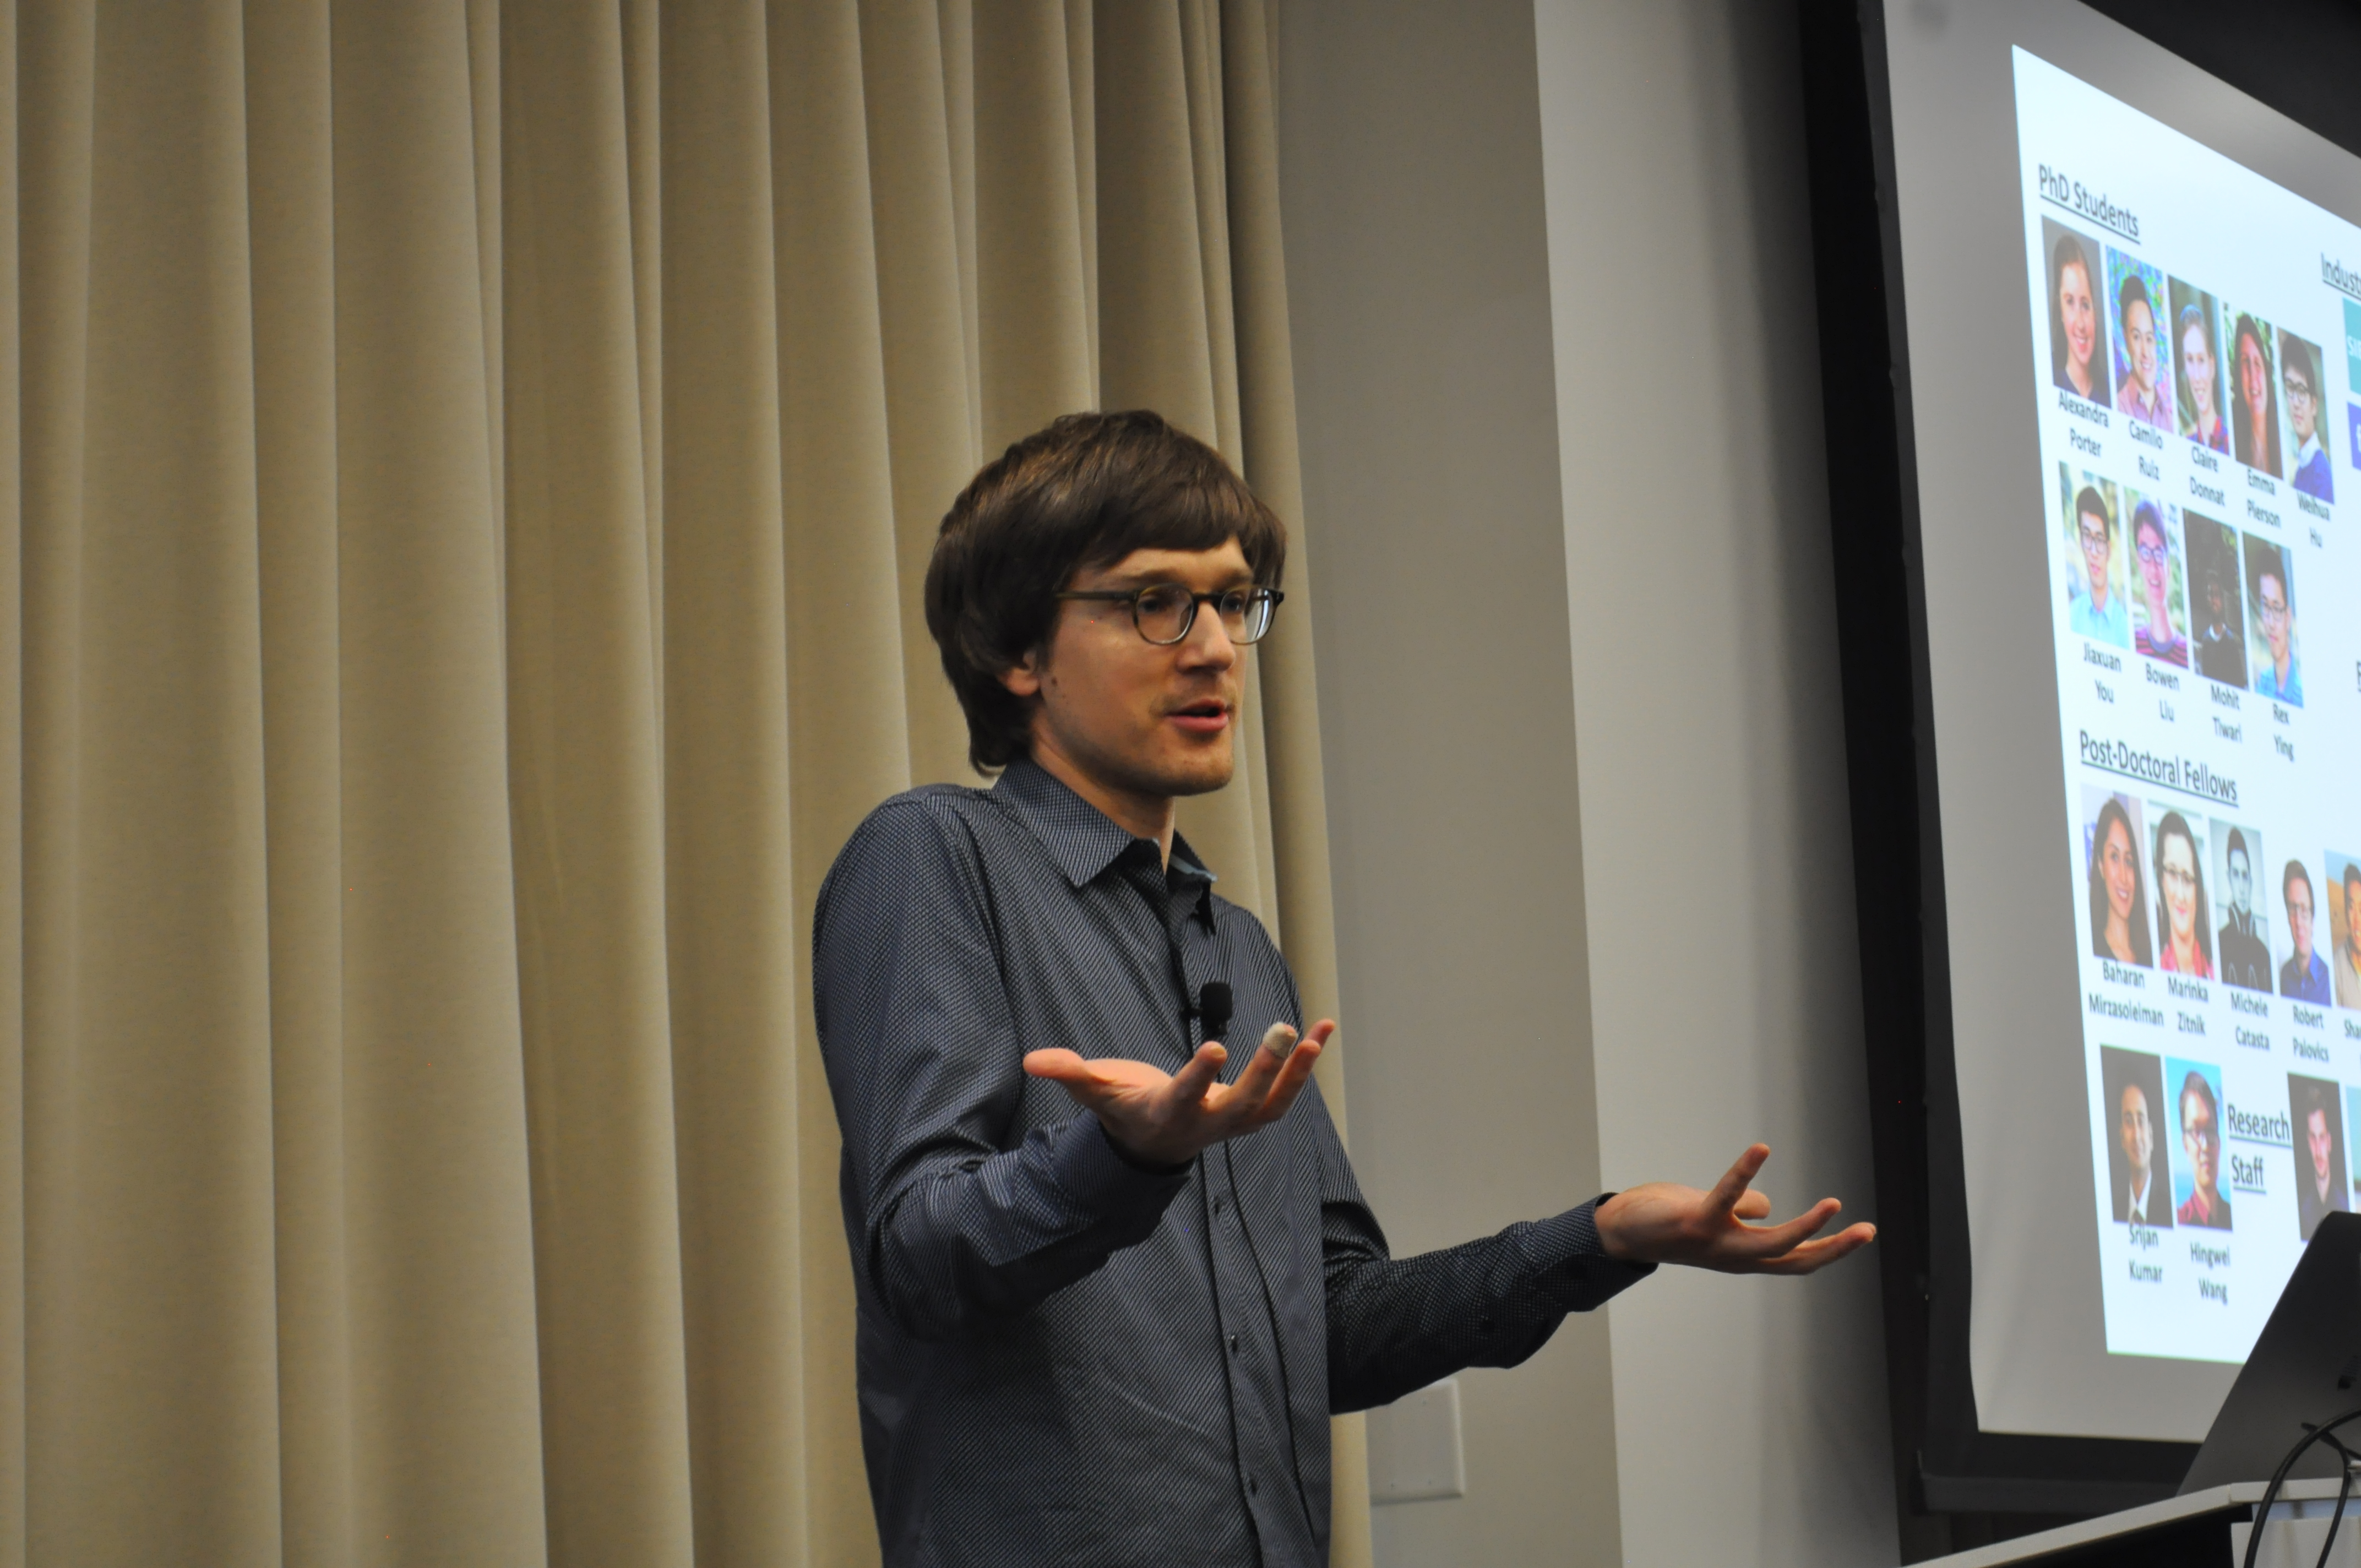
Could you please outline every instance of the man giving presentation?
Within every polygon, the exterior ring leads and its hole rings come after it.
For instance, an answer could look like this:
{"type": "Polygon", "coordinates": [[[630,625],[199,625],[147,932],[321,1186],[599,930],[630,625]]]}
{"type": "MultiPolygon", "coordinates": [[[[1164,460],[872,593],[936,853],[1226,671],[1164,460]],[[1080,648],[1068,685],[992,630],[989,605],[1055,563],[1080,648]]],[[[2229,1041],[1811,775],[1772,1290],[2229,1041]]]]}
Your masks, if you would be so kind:
{"type": "MultiPolygon", "coordinates": [[[[1310,1074],[1336,1025],[1304,1021],[1290,970],[1257,919],[1217,895],[1215,872],[1175,831],[1175,801],[1229,783],[1246,661],[1280,608],[1284,528],[1212,450],[1146,412],[1063,417],[983,469],[945,517],[926,581],[927,616],[991,789],[926,786],[880,805],[846,844],[818,896],[814,967],[818,1029],[842,1137],[841,1197],[858,1294],[858,1376],[866,1463],[886,1564],[1301,1565],[1324,1563],[1329,1537],[1329,1414],[1380,1405],[1468,1365],[1513,1366],[1536,1352],[1568,1311],[1592,1309],[1665,1261],[1731,1271],[1810,1273],[1868,1242],[1867,1224],[1814,1240],[1839,1208],[1832,1198],[1776,1226],[1752,1183],[1769,1150],[1754,1145],[1709,1191],[1652,1182],[1422,1257],[1392,1258],[1310,1074]]],[[[1454,1043],[1451,1070],[1482,1072],[1480,1036],[1454,1043]]]]}

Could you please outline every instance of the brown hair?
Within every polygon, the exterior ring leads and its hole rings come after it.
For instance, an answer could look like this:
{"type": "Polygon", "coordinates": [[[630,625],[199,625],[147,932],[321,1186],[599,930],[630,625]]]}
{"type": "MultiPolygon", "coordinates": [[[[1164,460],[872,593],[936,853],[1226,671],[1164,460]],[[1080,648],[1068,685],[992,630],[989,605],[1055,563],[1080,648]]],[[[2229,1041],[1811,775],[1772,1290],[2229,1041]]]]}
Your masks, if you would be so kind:
{"type": "Polygon", "coordinates": [[[1278,587],[1287,549],[1284,526],[1213,449],[1149,411],[1068,414],[1016,443],[976,475],[944,516],[923,589],[927,621],[969,726],[971,762],[983,773],[1029,755],[1032,701],[1009,692],[999,677],[1049,641],[1060,607],[1055,598],[1080,571],[1114,565],[1138,549],[1206,551],[1236,539],[1257,584],[1278,587]]]}

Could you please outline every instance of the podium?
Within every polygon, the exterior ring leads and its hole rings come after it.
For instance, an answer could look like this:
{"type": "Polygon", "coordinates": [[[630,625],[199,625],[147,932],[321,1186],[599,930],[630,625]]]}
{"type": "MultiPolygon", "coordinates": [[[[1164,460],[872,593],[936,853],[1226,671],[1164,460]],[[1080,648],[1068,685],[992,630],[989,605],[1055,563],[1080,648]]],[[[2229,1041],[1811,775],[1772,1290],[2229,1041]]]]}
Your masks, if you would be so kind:
{"type": "MultiPolygon", "coordinates": [[[[2004,1565],[2057,1565],[2062,1568],[2240,1568],[2255,1508],[2267,1489],[2262,1480],[2225,1485],[1923,1563],[1917,1568],[2001,1568],[2004,1565]]],[[[2314,1568],[2334,1508],[2339,1484],[2331,1478],[2287,1482],[2274,1505],[2257,1568],[2314,1568]]],[[[2357,1487],[2339,1528],[2330,1568],[2361,1568],[2361,1487],[2357,1487]]]]}

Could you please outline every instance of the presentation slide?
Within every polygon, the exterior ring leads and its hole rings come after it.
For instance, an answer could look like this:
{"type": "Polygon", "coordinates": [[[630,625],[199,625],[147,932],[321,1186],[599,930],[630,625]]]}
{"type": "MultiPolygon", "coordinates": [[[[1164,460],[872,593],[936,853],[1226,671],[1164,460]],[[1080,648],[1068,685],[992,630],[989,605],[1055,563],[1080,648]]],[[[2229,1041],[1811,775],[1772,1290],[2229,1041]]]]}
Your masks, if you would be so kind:
{"type": "Polygon", "coordinates": [[[2361,1206],[2361,1147],[2346,1135],[2361,1102],[2361,736],[2323,696],[2361,686],[2361,555],[2353,539],[2361,476],[2361,230],[2019,47],[2012,50],[2031,340],[2025,394],[2038,416],[2039,468],[2067,831],[2049,893],[2070,909],[2079,967],[2098,1276],[2109,1354],[2242,1362],[2323,1214],[2361,1206]]]}
{"type": "MultiPolygon", "coordinates": [[[[1947,1354],[1965,1353],[1977,1427],[1989,1432],[2194,1442],[2204,1435],[2322,1214],[2361,1201],[2361,158],[2076,0],[1885,1],[1883,13],[1899,267],[1906,550],[1916,552],[1914,620],[1928,717],[1914,742],[1931,765],[1936,898],[1927,909],[1930,1070],[1929,1173],[1949,1218],[1928,1278],[1947,1354]]],[[[1831,429],[1832,463],[1873,433],[1831,429]]]]}

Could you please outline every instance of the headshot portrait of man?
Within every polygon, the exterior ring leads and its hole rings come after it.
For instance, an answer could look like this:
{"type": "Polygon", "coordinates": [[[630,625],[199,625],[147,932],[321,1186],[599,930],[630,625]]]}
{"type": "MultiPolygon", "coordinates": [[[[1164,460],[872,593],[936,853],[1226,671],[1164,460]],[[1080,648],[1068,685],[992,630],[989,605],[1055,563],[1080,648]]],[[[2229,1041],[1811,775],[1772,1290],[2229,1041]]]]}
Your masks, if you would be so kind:
{"type": "Polygon", "coordinates": [[[2070,588],[2070,624],[2074,633],[2124,648],[2130,644],[2130,613],[2114,581],[2116,521],[2098,487],[2085,483],[2073,497],[2072,515],[2081,569],[2070,588]]]}
{"type": "Polygon", "coordinates": [[[2253,905],[2253,861],[2246,832],[2235,826],[2217,825],[2217,839],[2224,843],[2222,881],[2226,915],[2218,933],[2216,954],[2217,972],[2224,982],[2248,990],[2272,991],[2271,964],[2266,941],[2258,935],[2253,905]],[[2224,828],[2227,839],[2219,838],[2224,828]]]}
{"type": "Polygon", "coordinates": [[[2118,411],[2159,429],[2172,429],[2172,411],[2160,356],[2156,302],[2150,286],[2132,261],[2119,252],[2111,252],[2111,265],[2124,272],[2116,295],[2117,323],[2122,368],[2114,404],[2118,411]]]}
{"type": "Polygon", "coordinates": [[[2158,1117],[2162,1108],[2161,1063],[2155,1055],[2102,1047],[2103,1079],[2114,1124],[2110,1158],[2114,1221],[2169,1228],[2174,1223],[2171,1177],[2164,1156],[2158,1117]]]}
{"type": "Polygon", "coordinates": [[[1179,801],[1231,784],[1248,665],[1280,609],[1287,530],[1217,452],[1152,412],[1068,414],[985,464],[949,507],[923,583],[927,621],[967,724],[971,762],[990,786],[925,785],[881,802],[845,842],[818,893],[813,936],[814,1021],[841,1140],[840,1189],[853,1277],[862,1436],[884,1563],[1319,1564],[1329,1561],[1331,1415],[1384,1405],[1466,1366],[1516,1366],[1543,1348],[1568,1312],[1590,1310],[1670,1262],[1736,1273],[1809,1274],[1870,1241],[1865,1223],[1820,1237],[1839,1206],[1826,1199],[1781,1225],[1752,1182],[1771,1151],[1753,1144],[1711,1190],[1644,1182],[1435,1253],[1395,1258],[1311,1072],[1337,1025],[1304,1016],[1290,966],[1261,920],[1217,892],[1216,871],[1176,828],[1179,801]]]}
{"type": "Polygon", "coordinates": [[[2300,1235],[2309,1241],[2327,1212],[2349,1211],[2340,1101],[2341,1086],[2334,1082],[2290,1074],[2289,1081],[2295,1161],[2300,1235]]]}
{"type": "Polygon", "coordinates": [[[2267,698],[2300,707],[2303,700],[2298,657],[2290,578],[2284,561],[2284,550],[2266,540],[2249,536],[2246,542],[2247,570],[2255,626],[2260,632],[2268,657],[2257,661],[2253,690],[2267,698]]]}
{"type": "Polygon", "coordinates": [[[2361,1010],[2361,861],[2347,861],[2340,880],[2342,901],[2343,930],[2334,963],[2335,1003],[2342,1007],[2361,1010]]]}
{"type": "Polygon", "coordinates": [[[2191,1194],[2176,1209],[2176,1221],[2180,1225],[2226,1230],[2232,1228],[2231,1205],[2218,1187],[2218,1165],[2221,1145],[2217,1098],[2204,1073],[2191,1069],[2181,1078],[2178,1106],[2183,1156],[2191,1179],[2191,1194]]]}
{"type": "Polygon", "coordinates": [[[2247,683],[2246,644],[2237,558],[2236,533],[2226,526],[2186,510],[2182,514],[2189,567],[2197,586],[2193,658],[2198,673],[2210,679],[2243,688],[2247,683]]]}
{"type": "Polygon", "coordinates": [[[2331,462],[2326,454],[2320,426],[2324,409],[2324,394],[2320,374],[2320,358],[2316,346],[2282,330],[2279,334],[2281,356],[2280,376],[2289,428],[2296,445],[2290,463],[2291,482],[2297,490],[2324,501],[2334,501],[2334,485],[2331,462]]]}
{"type": "Polygon", "coordinates": [[[2108,401],[2105,332],[2101,312],[2094,258],[2098,248],[2093,243],[2053,222],[2043,221],[2049,258],[2049,317],[2053,382],[2059,389],[2103,405],[2108,401]]]}
{"type": "MultiPolygon", "coordinates": [[[[2315,895],[2308,872],[2301,860],[2289,860],[2282,874],[2282,892],[2293,951],[2279,970],[2279,994],[2293,1000],[2325,1005],[2333,1001],[2332,982],[2328,965],[2315,948],[2315,895]]],[[[2332,891],[2332,896],[2341,897],[2341,893],[2332,891]]]]}

